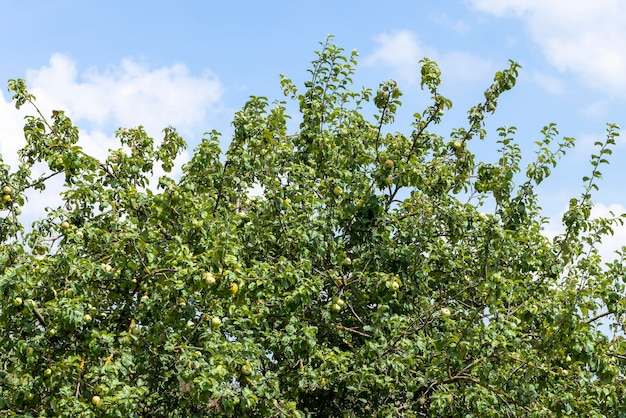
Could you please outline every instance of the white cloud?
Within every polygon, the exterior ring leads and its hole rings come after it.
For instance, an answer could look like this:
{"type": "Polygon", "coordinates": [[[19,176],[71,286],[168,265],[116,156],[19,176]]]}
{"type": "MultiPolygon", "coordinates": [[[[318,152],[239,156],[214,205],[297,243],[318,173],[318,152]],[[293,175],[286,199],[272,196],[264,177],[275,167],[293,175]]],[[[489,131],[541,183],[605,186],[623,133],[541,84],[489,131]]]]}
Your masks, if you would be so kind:
{"type": "Polygon", "coordinates": [[[363,60],[365,65],[376,65],[380,64],[384,66],[391,67],[397,76],[407,81],[418,82],[418,64],[419,60],[426,56],[433,56],[435,51],[424,48],[418,41],[415,35],[411,31],[405,30],[401,30],[390,34],[384,33],[375,37],[375,41],[378,45],[374,52],[363,60]]]}
{"type": "Polygon", "coordinates": [[[512,14],[519,15],[523,14],[526,10],[539,2],[532,0],[470,0],[470,3],[479,9],[483,11],[491,13],[497,16],[502,16],[506,14],[512,14]]]}
{"type": "Polygon", "coordinates": [[[524,20],[532,38],[541,48],[547,60],[561,71],[570,71],[576,74],[589,85],[600,88],[612,93],[626,94],[626,2],[618,0],[598,0],[594,1],[580,0],[470,0],[475,7],[485,12],[500,16],[512,15],[524,20]]]}
{"type": "MultiPolygon", "coordinates": [[[[215,113],[221,111],[220,104],[223,88],[216,76],[207,71],[200,75],[192,75],[183,64],[154,68],[128,59],[103,71],[93,68],[83,72],[78,71],[76,63],[66,56],[55,53],[47,65],[26,71],[26,79],[29,90],[36,98],[36,104],[47,118],[53,109],[65,111],[80,131],[80,139],[78,143],[86,153],[100,159],[104,158],[110,149],[117,149],[120,145],[114,134],[115,128],[143,126],[148,134],[158,142],[162,137],[162,129],[169,125],[173,126],[185,136],[200,128],[206,128],[207,120],[215,113]]],[[[4,160],[15,169],[17,162],[17,151],[25,145],[22,128],[25,114],[35,114],[35,110],[28,105],[17,111],[12,103],[0,96],[0,152],[4,160]]],[[[35,209],[41,215],[41,208],[58,204],[58,193],[62,184],[54,180],[45,192],[29,194],[30,200],[24,211],[25,217],[36,218],[35,209]]],[[[189,154],[185,152],[176,160],[178,168],[189,159],[189,154]]],[[[155,167],[155,176],[163,174],[160,167],[155,167]]],[[[44,167],[36,167],[37,174],[41,174],[44,167]]]]}
{"type": "Polygon", "coordinates": [[[10,102],[5,102],[0,94],[0,154],[5,162],[13,166],[17,160],[17,152],[24,144],[22,127],[24,123],[23,118],[26,112],[20,111],[16,111],[15,106],[10,102]]]}
{"type": "MultiPolygon", "coordinates": [[[[626,226],[619,226],[614,228],[614,234],[604,237],[600,246],[600,251],[604,258],[607,259],[615,258],[615,251],[621,249],[626,243],[626,226]]],[[[626,208],[619,204],[614,204],[606,205],[599,203],[594,205],[591,212],[591,218],[606,217],[611,217],[611,212],[615,215],[619,215],[626,212],[626,208]]]]}
{"type": "Polygon", "coordinates": [[[468,33],[470,30],[470,25],[466,22],[462,20],[455,20],[451,18],[445,13],[433,13],[430,17],[432,21],[447,28],[449,28],[462,35],[468,33]]]}
{"type": "Polygon", "coordinates": [[[559,94],[563,93],[565,89],[565,85],[563,81],[559,78],[551,74],[534,70],[531,72],[531,76],[532,80],[536,83],[543,89],[548,92],[552,94],[559,94]]]}
{"type": "MultiPolygon", "coordinates": [[[[223,90],[220,81],[208,71],[199,76],[190,74],[187,68],[181,64],[151,69],[147,65],[130,60],[123,60],[120,65],[110,67],[104,71],[93,68],[80,74],[75,63],[65,55],[54,54],[48,64],[38,69],[31,69],[26,72],[26,79],[29,91],[37,97],[36,103],[47,117],[53,109],[64,110],[81,131],[80,145],[87,149],[95,150],[99,156],[117,142],[111,135],[116,127],[135,127],[142,124],[150,136],[160,139],[162,128],[171,125],[186,135],[204,125],[211,112],[218,111],[223,90]]],[[[24,143],[21,128],[24,114],[33,114],[34,110],[25,105],[24,111],[17,112],[12,104],[3,100],[0,104],[0,150],[4,156],[12,156],[24,143]]]]}
{"type": "Polygon", "coordinates": [[[65,55],[56,54],[51,57],[48,65],[36,70],[29,70],[26,77],[31,91],[47,108],[64,109],[78,123],[87,122],[99,128],[109,124],[127,127],[142,125],[151,133],[155,135],[168,125],[189,129],[204,121],[208,111],[218,104],[222,94],[222,87],[218,79],[208,71],[200,76],[191,75],[186,67],[181,64],[151,69],[147,65],[130,60],[124,60],[117,66],[113,66],[104,71],[92,68],[79,75],[74,62],[65,55]]]}
{"type": "Polygon", "coordinates": [[[364,63],[371,66],[380,65],[391,68],[395,75],[400,79],[414,84],[419,82],[419,60],[426,57],[437,62],[442,71],[442,78],[443,82],[457,83],[483,79],[492,75],[496,68],[492,63],[468,52],[456,51],[442,52],[422,45],[415,34],[407,29],[393,32],[380,34],[374,38],[377,46],[373,53],[365,58],[364,63]]]}
{"type": "MultiPolygon", "coordinates": [[[[621,249],[626,243],[626,226],[616,226],[614,229],[614,234],[602,237],[602,242],[598,246],[599,253],[603,259],[607,262],[616,258],[615,251],[621,249]]],[[[591,211],[590,219],[596,219],[602,217],[610,218],[613,216],[618,216],[623,213],[626,213],[626,207],[615,203],[607,205],[602,203],[595,203],[591,211]]],[[[564,232],[564,228],[561,222],[562,217],[566,210],[565,207],[562,212],[556,217],[551,218],[549,223],[545,226],[544,235],[551,239],[564,232]]]]}

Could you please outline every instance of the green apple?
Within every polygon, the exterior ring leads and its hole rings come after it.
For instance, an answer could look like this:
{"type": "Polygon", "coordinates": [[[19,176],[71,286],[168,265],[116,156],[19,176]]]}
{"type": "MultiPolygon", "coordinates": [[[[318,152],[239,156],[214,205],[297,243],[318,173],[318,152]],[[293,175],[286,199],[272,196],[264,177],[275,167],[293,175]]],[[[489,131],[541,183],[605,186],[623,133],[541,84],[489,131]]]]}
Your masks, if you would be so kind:
{"type": "Polygon", "coordinates": [[[387,159],[384,164],[385,164],[385,165],[388,169],[392,169],[394,166],[394,161],[390,159],[387,159]]]}
{"type": "Polygon", "coordinates": [[[342,309],[341,307],[338,303],[332,303],[330,306],[331,311],[336,312],[342,311],[340,310],[342,309]]]}
{"type": "Polygon", "coordinates": [[[87,323],[91,322],[92,320],[92,316],[90,314],[86,314],[83,316],[83,320],[87,323]]]}
{"type": "Polygon", "coordinates": [[[220,318],[218,317],[213,317],[211,320],[211,325],[214,327],[218,327],[220,326],[222,322],[220,318]]]}
{"type": "Polygon", "coordinates": [[[16,307],[21,307],[23,304],[23,299],[20,297],[15,297],[13,301],[13,305],[16,307]]]}
{"type": "Polygon", "coordinates": [[[336,186],[333,188],[333,192],[335,196],[338,196],[342,194],[343,192],[342,188],[338,186],[336,186]]]}
{"type": "Polygon", "coordinates": [[[70,224],[66,221],[63,221],[61,224],[61,228],[65,230],[69,229],[70,228],[70,224]]]}
{"type": "Polygon", "coordinates": [[[2,188],[2,193],[6,195],[10,195],[13,191],[13,189],[9,186],[7,185],[2,188]]]}
{"type": "Polygon", "coordinates": [[[247,364],[245,364],[241,367],[241,371],[242,375],[247,376],[251,375],[252,371],[251,367],[247,364]]]}
{"type": "Polygon", "coordinates": [[[94,406],[98,408],[101,408],[103,405],[103,401],[101,397],[97,395],[94,395],[91,401],[94,406]]]}
{"type": "Polygon", "coordinates": [[[389,286],[391,290],[395,291],[399,290],[402,284],[402,283],[399,279],[395,278],[390,281],[389,286]]]}
{"type": "Polygon", "coordinates": [[[451,315],[451,311],[447,308],[446,309],[445,307],[440,310],[442,316],[445,317],[449,317],[451,315]]]}
{"type": "Polygon", "coordinates": [[[206,272],[205,275],[205,283],[210,286],[211,286],[215,285],[216,281],[215,276],[210,272],[206,272]]]}

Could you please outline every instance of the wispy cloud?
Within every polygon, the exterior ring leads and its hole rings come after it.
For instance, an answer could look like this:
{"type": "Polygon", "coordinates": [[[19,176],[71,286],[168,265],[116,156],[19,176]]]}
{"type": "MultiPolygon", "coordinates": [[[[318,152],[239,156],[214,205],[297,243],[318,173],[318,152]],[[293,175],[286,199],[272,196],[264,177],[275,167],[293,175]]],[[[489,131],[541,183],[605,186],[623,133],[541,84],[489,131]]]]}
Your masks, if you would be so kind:
{"type": "Polygon", "coordinates": [[[563,80],[556,76],[552,74],[535,70],[531,71],[531,79],[543,89],[549,93],[557,95],[563,93],[565,90],[565,84],[563,80]]]}
{"type": "Polygon", "coordinates": [[[569,71],[577,75],[588,85],[615,94],[626,96],[626,3],[618,0],[577,1],[567,0],[469,0],[478,9],[497,16],[516,16],[523,20],[532,38],[540,47],[547,61],[561,71],[569,71]]]}
{"type": "Polygon", "coordinates": [[[434,22],[442,26],[449,28],[457,33],[462,35],[466,34],[470,31],[471,27],[465,20],[455,19],[451,18],[448,14],[444,13],[434,13],[430,15],[430,19],[434,22]]]}
{"type": "Polygon", "coordinates": [[[364,64],[372,66],[380,65],[391,69],[396,77],[403,81],[415,84],[420,82],[418,60],[427,57],[437,62],[445,76],[444,81],[452,84],[462,82],[480,80],[491,77],[496,68],[493,63],[478,56],[464,51],[442,51],[423,45],[411,30],[399,30],[392,32],[379,34],[375,38],[376,47],[372,53],[365,57],[364,64]]]}
{"type": "Polygon", "coordinates": [[[603,100],[597,100],[587,105],[581,112],[585,116],[600,120],[604,120],[608,113],[608,103],[603,100]]]}

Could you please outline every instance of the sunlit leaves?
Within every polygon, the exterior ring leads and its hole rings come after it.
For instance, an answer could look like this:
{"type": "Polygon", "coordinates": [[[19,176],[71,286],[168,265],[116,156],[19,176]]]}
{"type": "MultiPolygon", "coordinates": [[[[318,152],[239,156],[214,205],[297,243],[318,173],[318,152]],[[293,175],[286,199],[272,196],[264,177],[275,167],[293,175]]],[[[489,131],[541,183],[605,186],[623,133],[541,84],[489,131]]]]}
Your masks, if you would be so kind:
{"type": "MultiPolygon", "coordinates": [[[[416,114],[411,133],[388,132],[400,105],[401,93],[395,81],[382,82],[377,90],[351,91],[357,53],[347,54],[328,39],[317,53],[302,92],[290,79],[280,76],[285,97],[300,107],[298,132],[287,131],[289,103],[254,96],[234,115],[234,136],[224,153],[218,132],[206,133],[179,177],[153,178],[155,167],[169,172],[186,144],[173,128],[165,128],[162,141],[155,141],[140,127],[116,131],[120,146],[101,161],[83,153],[75,126],[62,111],[27,118],[24,131],[27,141],[15,170],[0,164],[1,207],[0,290],[0,411],[2,415],[49,416],[618,416],[623,413],[625,344],[621,335],[626,307],[623,253],[604,266],[595,246],[625,220],[623,215],[591,219],[592,193],[598,189],[601,165],[608,163],[619,127],[609,124],[606,141],[597,144],[581,196],[572,199],[563,219],[566,232],[549,241],[542,233],[544,222],[535,187],[546,180],[574,141],[560,138],[554,124],[542,129],[534,160],[524,169],[514,126],[496,129],[498,153],[493,162],[473,154],[473,137],[486,138],[484,118],[495,111],[500,95],[514,86],[520,66],[513,62],[496,74],[482,101],[468,112],[468,123],[444,137],[436,129],[453,103],[438,92],[445,79],[434,61],[421,60],[421,87],[430,94],[431,104],[416,114]],[[46,210],[25,235],[20,212],[27,190],[40,189],[55,175],[64,176],[63,205],[46,210]],[[606,320],[617,335],[610,339],[597,324],[606,320]],[[34,179],[30,168],[44,162],[47,172],[34,179]]],[[[8,82],[17,106],[35,103],[22,80],[8,82]]]]}

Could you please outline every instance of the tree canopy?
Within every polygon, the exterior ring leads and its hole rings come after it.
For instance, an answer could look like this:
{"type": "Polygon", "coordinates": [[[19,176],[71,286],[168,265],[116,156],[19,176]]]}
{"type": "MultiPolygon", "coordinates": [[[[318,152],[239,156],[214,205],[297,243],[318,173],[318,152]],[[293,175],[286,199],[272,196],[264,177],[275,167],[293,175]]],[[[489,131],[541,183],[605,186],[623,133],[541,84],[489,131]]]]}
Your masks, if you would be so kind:
{"type": "Polygon", "coordinates": [[[432,99],[404,133],[392,131],[401,93],[394,81],[383,82],[377,90],[352,90],[357,53],[347,53],[329,40],[317,52],[302,90],[281,76],[285,102],[253,96],[234,117],[234,136],[223,153],[218,132],[208,132],[177,179],[166,175],[149,182],[156,166],[169,172],[186,144],[173,128],[165,128],[163,139],[156,142],[140,127],[117,129],[120,146],[101,161],[81,150],[78,130],[62,110],[45,118],[21,79],[8,81],[16,106],[34,109],[24,125],[25,144],[14,169],[1,163],[0,275],[0,413],[4,416],[76,417],[327,416],[571,416],[606,417],[626,416],[626,346],[623,334],[625,269],[622,251],[610,263],[602,260],[596,247],[625,217],[591,219],[592,195],[620,130],[609,124],[605,141],[597,144],[578,197],[573,197],[563,218],[564,233],[548,240],[536,191],[575,140],[560,137],[555,124],[541,129],[533,161],[523,168],[513,126],[498,128],[495,135],[487,135],[484,119],[496,111],[500,95],[514,87],[520,66],[513,62],[497,74],[480,102],[468,111],[467,124],[444,137],[433,131],[453,103],[439,92],[441,73],[435,61],[421,60],[421,87],[432,99]],[[43,189],[54,176],[63,176],[62,206],[47,209],[31,227],[24,227],[20,209],[28,204],[25,194],[43,189]],[[500,149],[496,161],[480,161],[470,149],[479,140],[495,141],[500,149]],[[288,132],[288,102],[299,105],[298,132],[288,132]]]}

